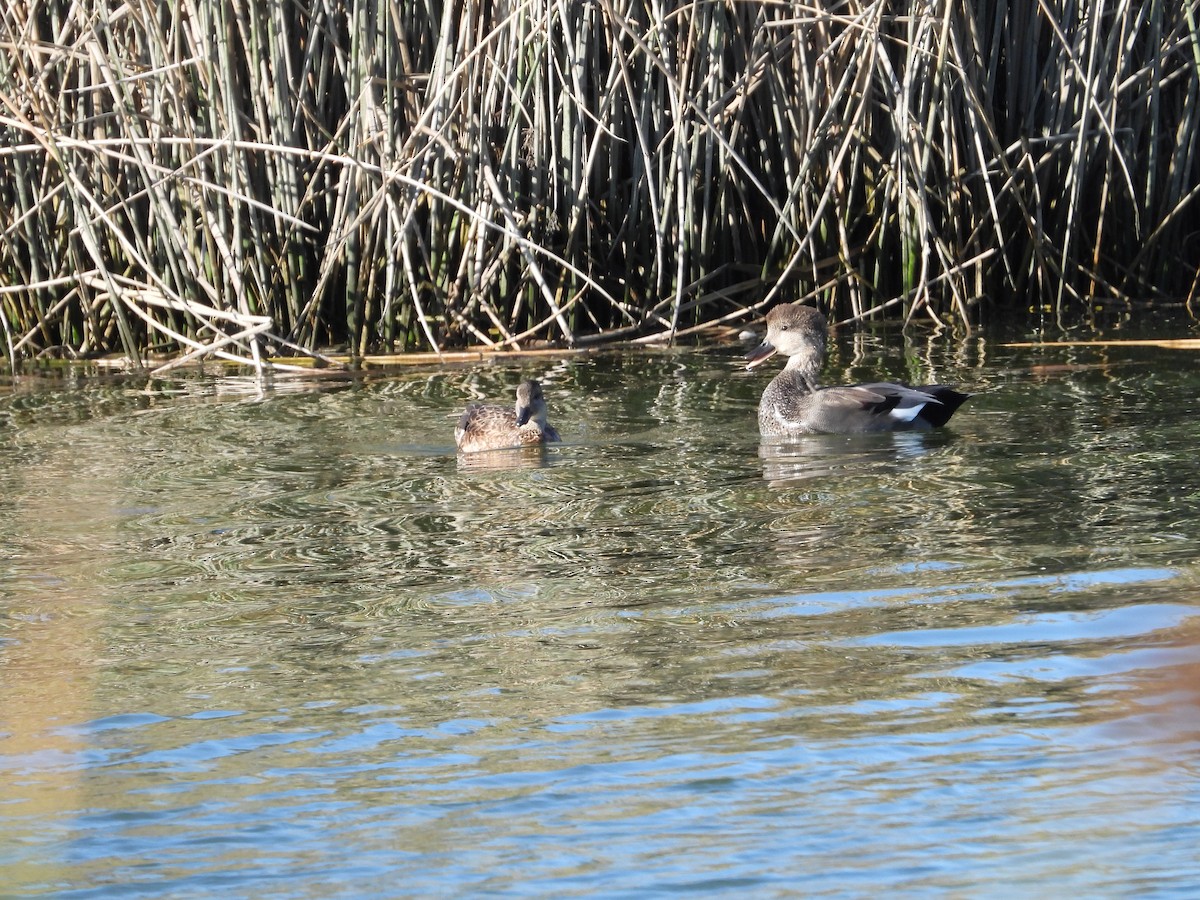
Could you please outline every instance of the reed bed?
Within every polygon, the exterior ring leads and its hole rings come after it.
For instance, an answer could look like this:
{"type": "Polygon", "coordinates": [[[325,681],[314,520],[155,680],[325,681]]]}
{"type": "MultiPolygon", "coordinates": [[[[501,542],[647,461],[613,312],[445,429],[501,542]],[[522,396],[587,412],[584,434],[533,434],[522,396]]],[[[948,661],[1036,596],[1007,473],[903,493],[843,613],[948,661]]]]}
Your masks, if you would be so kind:
{"type": "Polygon", "coordinates": [[[1045,310],[1071,320],[1101,304],[1190,302],[1197,289],[1196,199],[1200,184],[1200,0],[1048,0],[777,2],[622,0],[398,0],[296,0],[290,4],[202,0],[9,0],[0,16],[0,316],[9,364],[40,354],[124,353],[138,366],[156,352],[261,360],[259,354],[340,346],[351,353],[670,339],[713,324],[746,321],[776,300],[810,297],[843,319],[926,316],[968,327],[990,312],[1045,310]]]}

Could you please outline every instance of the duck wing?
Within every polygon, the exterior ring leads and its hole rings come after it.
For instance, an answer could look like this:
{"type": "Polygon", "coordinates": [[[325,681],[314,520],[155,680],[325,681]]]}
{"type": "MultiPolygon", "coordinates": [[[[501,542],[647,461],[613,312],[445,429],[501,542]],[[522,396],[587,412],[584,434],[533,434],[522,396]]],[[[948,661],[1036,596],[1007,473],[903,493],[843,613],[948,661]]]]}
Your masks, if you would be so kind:
{"type": "Polygon", "coordinates": [[[895,383],[871,383],[822,388],[813,395],[808,417],[815,427],[832,432],[862,432],[886,430],[926,429],[943,425],[967,396],[941,386],[913,387],[895,383]]]}
{"type": "Polygon", "coordinates": [[[520,444],[517,427],[516,416],[512,408],[473,403],[468,405],[459,420],[455,430],[456,444],[460,450],[467,451],[513,446],[520,444]]]}

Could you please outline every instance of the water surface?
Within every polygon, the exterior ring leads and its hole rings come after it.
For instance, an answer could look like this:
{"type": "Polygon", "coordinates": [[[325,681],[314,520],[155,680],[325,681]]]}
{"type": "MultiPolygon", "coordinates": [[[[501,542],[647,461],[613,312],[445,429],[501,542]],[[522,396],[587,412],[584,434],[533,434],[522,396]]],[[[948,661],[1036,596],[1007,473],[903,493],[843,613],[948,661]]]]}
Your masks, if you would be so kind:
{"type": "Polygon", "coordinates": [[[1200,598],[1200,377],[1193,354],[1142,348],[1011,349],[991,340],[908,342],[897,335],[840,344],[828,378],[956,381],[979,393],[941,433],[860,438],[814,437],[785,448],[759,447],[754,408],[770,371],[743,372],[736,347],[614,354],[507,365],[433,368],[350,381],[281,381],[263,390],[250,378],[193,375],[165,382],[23,380],[0,389],[0,894],[36,897],[289,897],[447,895],[759,896],[906,893],[984,896],[1047,888],[1096,896],[1188,896],[1200,880],[1200,598]],[[523,377],[541,378],[563,446],[461,462],[452,451],[453,419],[469,398],[508,398],[523,377]]]}

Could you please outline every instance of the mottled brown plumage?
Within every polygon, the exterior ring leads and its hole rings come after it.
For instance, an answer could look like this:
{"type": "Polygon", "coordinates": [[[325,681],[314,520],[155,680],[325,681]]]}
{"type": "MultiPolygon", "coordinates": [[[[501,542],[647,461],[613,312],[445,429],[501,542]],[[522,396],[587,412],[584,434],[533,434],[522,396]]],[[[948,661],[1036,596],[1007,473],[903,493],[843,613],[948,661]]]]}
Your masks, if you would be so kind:
{"type": "Polygon", "coordinates": [[[517,389],[515,409],[495,405],[473,404],[469,405],[456,426],[455,437],[459,452],[466,453],[512,448],[561,441],[558,433],[547,421],[548,412],[541,386],[537,381],[524,381],[517,389]]]}

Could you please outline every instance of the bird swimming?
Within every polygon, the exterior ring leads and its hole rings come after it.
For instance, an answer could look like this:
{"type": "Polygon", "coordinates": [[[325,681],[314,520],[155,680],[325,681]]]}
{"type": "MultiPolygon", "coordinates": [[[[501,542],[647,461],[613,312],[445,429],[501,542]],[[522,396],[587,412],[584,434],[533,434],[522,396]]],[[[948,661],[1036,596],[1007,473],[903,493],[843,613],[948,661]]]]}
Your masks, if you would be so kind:
{"type": "Polygon", "coordinates": [[[788,357],[786,366],[763,391],[758,410],[759,429],[762,436],[774,437],[805,434],[854,434],[889,431],[926,430],[945,425],[959,407],[971,396],[944,385],[911,386],[895,383],[874,383],[821,387],[818,380],[825,361],[828,325],[820,311],[795,302],[775,306],[766,316],[767,332],[763,342],[747,355],[747,368],[751,370],[779,352],[788,357]]]}
{"type": "Polygon", "coordinates": [[[558,432],[547,422],[548,412],[541,385],[536,380],[526,380],[517,387],[515,408],[474,403],[468,405],[455,427],[455,440],[459,452],[466,453],[521,447],[561,441],[558,432]]]}

